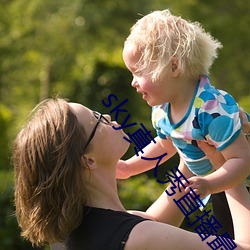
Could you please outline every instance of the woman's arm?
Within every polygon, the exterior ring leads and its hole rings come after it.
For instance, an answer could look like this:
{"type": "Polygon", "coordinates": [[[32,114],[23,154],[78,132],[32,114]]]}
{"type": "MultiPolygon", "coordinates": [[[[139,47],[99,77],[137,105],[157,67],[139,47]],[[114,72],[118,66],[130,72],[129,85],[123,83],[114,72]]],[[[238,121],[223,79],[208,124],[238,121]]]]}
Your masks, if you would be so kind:
{"type": "MultiPolygon", "coordinates": [[[[215,236],[210,236],[202,242],[202,240],[199,234],[192,233],[167,224],[151,221],[145,221],[136,225],[131,232],[127,242],[125,246],[125,250],[142,250],[146,249],[163,250],[177,250],[190,249],[194,250],[207,249],[212,249],[206,242],[210,243],[219,238],[215,236]]],[[[233,220],[235,231],[235,241],[231,241],[237,245],[238,250],[250,250],[250,239],[248,229],[250,222],[250,197],[245,187],[241,185],[226,191],[227,196],[230,209],[232,213],[233,220]]]]}
{"type": "MultiPolygon", "coordinates": [[[[204,152],[208,157],[215,169],[219,169],[221,166],[225,167],[225,163],[226,161],[224,157],[221,152],[217,151],[215,147],[210,145],[203,141],[198,141],[198,145],[204,152]]],[[[206,183],[206,179],[201,177],[194,177],[188,180],[192,183],[196,184],[191,186],[198,194],[204,195],[210,192],[208,186],[210,185],[206,183]]],[[[229,150],[228,156],[233,155],[239,151],[242,151],[249,155],[250,137],[245,136],[248,143],[248,146],[245,140],[244,136],[241,135],[241,140],[231,149],[231,153],[229,150]]],[[[230,170],[230,167],[224,169],[223,173],[228,176],[224,179],[230,178],[230,175],[233,180],[231,183],[235,182],[240,183],[239,179],[237,180],[236,176],[241,173],[243,176],[242,180],[244,180],[244,171],[248,171],[250,165],[249,161],[245,160],[248,165],[243,172],[238,168],[234,166],[230,170]]],[[[250,123],[247,118],[247,116],[243,109],[240,109],[240,116],[242,123],[242,130],[245,135],[248,135],[250,131],[250,123]]],[[[217,181],[223,183],[225,189],[228,187],[226,182],[221,182],[219,178],[217,181]]],[[[236,160],[240,160],[236,158],[231,160],[238,161],[236,160]]],[[[217,175],[217,173],[213,175],[217,175]]],[[[220,188],[223,189],[223,187],[220,188]]]]}
{"type": "MultiPolygon", "coordinates": [[[[219,165],[216,165],[218,170],[204,177],[193,177],[189,179],[189,184],[187,187],[186,191],[189,191],[190,186],[202,198],[209,194],[217,193],[231,188],[240,184],[247,178],[250,173],[250,150],[249,145],[246,140],[244,135],[241,131],[241,134],[237,137],[233,143],[220,152],[225,160],[224,164],[218,169],[219,165]]],[[[224,159],[220,158],[220,163],[222,163],[224,159]]],[[[213,161],[217,161],[211,157],[210,157],[213,161]]]]}
{"type": "Polygon", "coordinates": [[[250,218],[250,196],[248,191],[244,185],[245,184],[243,184],[233,188],[225,191],[229,205],[233,221],[234,228],[235,240],[243,243],[248,244],[249,248],[247,249],[250,249],[250,236],[249,232],[250,218]]]}

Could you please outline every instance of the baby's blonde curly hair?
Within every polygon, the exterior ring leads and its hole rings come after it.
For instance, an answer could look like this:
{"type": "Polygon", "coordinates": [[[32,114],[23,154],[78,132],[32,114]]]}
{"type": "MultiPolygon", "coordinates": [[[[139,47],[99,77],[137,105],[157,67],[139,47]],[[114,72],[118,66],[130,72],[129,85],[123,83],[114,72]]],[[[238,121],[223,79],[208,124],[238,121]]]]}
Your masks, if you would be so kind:
{"type": "Polygon", "coordinates": [[[200,75],[209,73],[209,70],[214,60],[217,56],[217,50],[222,47],[221,43],[215,39],[208,33],[204,31],[204,30],[198,22],[190,22],[183,19],[183,18],[172,15],[169,10],[165,10],[161,11],[155,11],[143,17],[137,21],[131,29],[131,33],[126,40],[125,43],[132,43],[142,54],[138,64],[138,72],[146,72],[152,75],[152,80],[154,81],[158,79],[164,74],[164,70],[175,56],[178,60],[178,66],[182,75],[185,75],[191,78],[196,78],[200,75]],[[148,66],[153,64],[153,68],[148,66]]]}

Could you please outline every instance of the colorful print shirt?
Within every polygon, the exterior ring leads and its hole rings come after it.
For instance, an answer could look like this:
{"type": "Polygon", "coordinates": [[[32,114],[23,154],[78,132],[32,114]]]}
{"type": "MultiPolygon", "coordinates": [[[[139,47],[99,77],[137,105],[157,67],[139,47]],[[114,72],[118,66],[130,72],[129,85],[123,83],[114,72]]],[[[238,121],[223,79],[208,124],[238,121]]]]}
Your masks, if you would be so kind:
{"type": "Polygon", "coordinates": [[[169,117],[169,112],[170,104],[168,103],[158,106],[154,106],[152,109],[152,123],[157,132],[158,136],[163,139],[171,138],[180,156],[184,161],[188,167],[195,175],[202,176],[209,174],[212,170],[212,165],[202,150],[197,145],[197,140],[204,140],[213,145],[219,150],[224,149],[234,141],[240,133],[241,127],[241,123],[239,117],[239,113],[238,106],[232,96],[224,91],[217,89],[210,84],[210,80],[208,76],[201,76],[196,88],[196,90],[189,108],[186,114],[181,121],[176,124],[171,124],[169,117]]]}

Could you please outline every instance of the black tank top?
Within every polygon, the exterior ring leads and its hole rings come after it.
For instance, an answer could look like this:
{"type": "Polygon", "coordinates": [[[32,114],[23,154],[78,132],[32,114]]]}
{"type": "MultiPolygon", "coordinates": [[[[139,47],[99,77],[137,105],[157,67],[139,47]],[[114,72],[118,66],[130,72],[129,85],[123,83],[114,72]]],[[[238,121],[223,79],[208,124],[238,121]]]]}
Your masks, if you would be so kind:
{"type": "Polygon", "coordinates": [[[79,227],[74,230],[70,235],[66,243],[66,249],[69,250],[123,250],[130,233],[134,226],[141,222],[146,220],[144,218],[124,212],[116,211],[108,209],[97,208],[91,207],[85,207],[84,215],[81,223],[79,227]]]}

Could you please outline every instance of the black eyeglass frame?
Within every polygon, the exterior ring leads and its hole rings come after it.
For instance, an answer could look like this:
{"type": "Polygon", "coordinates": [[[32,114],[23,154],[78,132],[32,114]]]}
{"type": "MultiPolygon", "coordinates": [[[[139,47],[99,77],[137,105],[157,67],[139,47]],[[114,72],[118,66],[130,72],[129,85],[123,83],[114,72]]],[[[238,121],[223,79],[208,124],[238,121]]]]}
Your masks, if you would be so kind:
{"type": "Polygon", "coordinates": [[[84,148],[84,153],[86,149],[92,140],[96,132],[98,126],[100,122],[101,122],[107,125],[110,124],[110,121],[107,119],[100,113],[96,111],[93,111],[93,113],[95,117],[97,120],[97,122],[92,131],[86,144],[84,148]]]}

